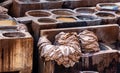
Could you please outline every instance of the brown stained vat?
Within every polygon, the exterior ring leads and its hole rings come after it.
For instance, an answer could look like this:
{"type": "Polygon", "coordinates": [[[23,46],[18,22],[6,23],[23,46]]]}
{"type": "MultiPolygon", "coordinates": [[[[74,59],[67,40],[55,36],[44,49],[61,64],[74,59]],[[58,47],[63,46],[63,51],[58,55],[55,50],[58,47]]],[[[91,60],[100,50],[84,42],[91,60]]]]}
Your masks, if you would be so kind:
{"type": "Polygon", "coordinates": [[[111,18],[115,17],[115,15],[111,13],[107,13],[101,12],[100,13],[96,13],[96,14],[98,17],[107,18],[111,18]]]}
{"type": "Polygon", "coordinates": [[[58,9],[56,8],[62,8],[63,2],[64,1],[57,1],[51,2],[43,0],[35,0],[31,1],[27,0],[15,0],[12,6],[12,10],[10,11],[12,15],[12,16],[16,17],[20,17],[24,16],[25,12],[29,10],[33,10],[44,9],[56,9],[54,8],[58,9]],[[14,11],[14,12],[13,13],[13,11],[14,11]]]}
{"type": "Polygon", "coordinates": [[[70,10],[66,9],[54,9],[56,10],[52,10],[51,12],[56,15],[67,15],[65,16],[73,15],[75,13],[70,10]]]}
{"type": "Polygon", "coordinates": [[[117,23],[118,18],[116,14],[112,12],[102,11],[98,12],[95,13],[95,14],[98,18],[102,19],[102,24],[113,24],[117,23]]]}
{"type": "Polygon", "coordinates": [[[38,22],[41,23],[54,23],[58,22],[54,19],[48,18],[42,18],[38,19],[38,22]]]}
{"type": "Polygon", "coordinates": [[[92,14],[97,11],[93,8],[91,7],[79,7],[81,8],[77,8],[76,7],[75,12],[82,14],[92,14]]]}
{"type": "Polygon", "coordinates": [[[0,42],[2,42],[2,44],[0,44],[2,46],[0,46],[2,49],[0,50],[4,50],[0,52],[3,54],[3,58],[0,59],[0,63],[1,61],[2,63],[0,66],[0,73],[5,73],[3,72],[10,73],[8,72],[13,73],[32,73],[32,62],[33,64],[32,60],[33,56],[32,57],[33,53],[33,41],[32,37],[28,32],[12,31],[1,31],[0,38],[1,39],[0,42]],[[9,60],[9,64],[8,62],[9,60]],[[6,51],[8,52],[5,52],[6,51]],[[5,62],[2,62],[3,61],[5,62]]]}
{"type": "Polygon", "coordinates": [[[9,37],[25,37],[25,34],[21,32],[7,32],[2,34],[4,35],[2,36],[9,37]]]}
{"type": "Polygon", "coordinates": [[[32,11],[27,11],[26,14],[27,16],[40,17],[49,17],[51,14],[49,12],[42,10],[30,10],[32,11]]]}
{"type": "MultiPolygon", "coordinates": [[[[47,73],[52,73],[53,71],[55,71],[55,73],[70,73],[70,72],[73,72],[74,73],[75,72],[75,73],[80,73],[76,71],[85,70],[86,69],[86,70],[98,71],[98,72],[104,73],[105,70],[106,70],[106,67],[112,69],[112,70],[116,70],[116,66],[113,66],[111,67],[111,64],[113,65],[115,63],[115,65],[117,65],[117,63],[115,61],[117,61],[118,60],[118,56],[117,55],[118,54],[116,50],[105,50],[105,51],[100,51],[100,52],[94,53],[94,54],[92,53],[92,54],[88,54],[88,55],[86,54],[85,57],[82,57],[82,59],[79,61],[79,63],[76,64],[73,68],[70,68],[70,70],[67,72],[66,69],[62,67],[57,67],[56,65],[55,67],[52,67],[53,64],[51,64],[49,63],[49,67],[48,64],[45,66],[44,70],[42,67],[41,70],[43,70],[43,72],[47,70],[48,71],[47,73]],[[101,64],[101,61],[102,63],[106,63],[106,59],[105,58],[107,58],[107,62],[108,64],[105,64],[103,65],[103,64],[101,64]],[[51,69],[48,71],[48,68],[50,68],[51,67],[51,69]],[[113,60],[113,63],[111,63],[112,61],[113,60]],[[81,61],[81,60],[84,60],[84,61],[81,61]],[[99,60],[97,60],[99,58],[99,60]],[[115,61],[113,59],[115,59],[115,61]],[[78,68],[78,66],[80,67],[78,68]],[[114,67],[114,69],[112,69],[114,67]],[[86,63],[88,63],[86,64],[86,63]],[[83,65],[81,66],[81,65],[83,65]],[[51,69],[53,69],[51,70],[51,69]],[[76,70],[76,69],[78,69],[76,70]],[[116,52],[115,51],[116,51],[116,52]]],[[[118,31],[118,25],[116,25],[117,27],[115,29],[117,29],[116,31],[110,33],[107,33],[107,31],[113,30],[115,25],[101,25],[101,26],[95,26],[95,27],[80,27],[80,28],[68,28],[68,29],[52,29],[52,30],[48,29],[47,30],[41,30],[41,36],[47,35],[48,36],[48,38],[51,42],[54,42],[54,38],[53,38],[56,34],[59,33],[63,31],[63,32],[78,32],[79,33],[81,30],[84,30],[87,29],[87,30],[91,30],[94,32],[98,35],[98,37],[100,37],[100,38],[98,38],[99,41],[104,40],[108,41],[109,43],[111,42],[109,41],[110,39],[112,39],[112,37],[109,37],[110,35],[113,36],[113,34],[118,34],[114,32],[118,31]],[[109,40],[108,40],[108,38],[105,39],[105,37],[109,37],[110,38],[109,40]],[[101,33],[105,35],[101,37],[101,33]],[[106,34],[105,33],[106,33],[106,34]]],[[[43,63],[40,63],[40,65],[41,67],[44,66],[43,63]],[[41,65],[42,65],[42,66],[41,65]]],[[[111,70],[109,72],[106,72],[106,73],[110,73],[111,70]]],[[[117,36],[117,35],[116,36],[117,36]]],[[[114,36],[115,37],[115,36],[114,36]]],[[[40,62],[40,61],[39,61],[40,62]]],[[[46,62],[45,63],[46,63],[46,62]]]]}
{"type": "Polygon", "coordinates": [[[56,19],[61,22],[76,22],[76,19],[72,17],[57,17],[56,19]]]}

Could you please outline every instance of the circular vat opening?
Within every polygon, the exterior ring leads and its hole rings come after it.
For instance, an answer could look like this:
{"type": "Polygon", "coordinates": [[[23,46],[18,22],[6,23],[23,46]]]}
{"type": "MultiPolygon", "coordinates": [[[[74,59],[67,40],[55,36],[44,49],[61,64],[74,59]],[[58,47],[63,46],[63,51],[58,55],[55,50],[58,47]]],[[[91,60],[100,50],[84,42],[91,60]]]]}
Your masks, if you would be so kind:
{"type": "Polygon", "coordinates": [[[75,10],[77,13],[86,14],[94,14],[92,13],[97,12],[93,9],[89,8],[79,8],[75,10]]]}
{"type": "Polygon", "coordinates": [[[100,4],[96,4],[98,5],[96,6],[98,10],[102,10],[109,11],[119,10],[119,6],[117,4],[113,3],[98,3],[100,4]]]}
{"type": "Polygon", "coordinates": [[[49,17],[51,14],[49,12],[45,11],[30,11],[26,12],[27,17],[28,16],[39,17],[49,17]]]}
{"type": "Polygon", "coordinates": [[[114,9],[115,7],[119,7],[115,4],[100,4],[100,7],[108,9],[114,9]]]}
{"type": "Polygon", "coordinates": [[[0,13],[0,20],[9,19],[11,17],[9,15],[3,14],[1,15],[0,13]]]}
{"type": "Polygon", "coordinates": [[[38,22],[43,23],[56,23],[57,21],[57,20],[49,18],[42,18],[38,19],[38,22]]]}
{"type": "Polygon", "coordinates": [[[73,15],[75,13],[69,10],[64,10],[66,9],[63,10],[55,10],[51,11],[53,14],[58,15],[67,15],[65,16],[73,15]]]}
{"type": "Polygon", "coordinates": [[[2,34],[4,35],[2,36],[9,37],[25,37],[25,34],[21,32],[7,32],[2,34]]]}
{"type": "Polygon", "coordinates": [[[86,21],[88,20],[92,20],[99,19],[97,17],[90,15],[80,15],[76,17],[80,20],[86,21]]]}
{"type": "Polygon", "coordinates": [[[111,13],[106,13],[102,12],[98,13],[100,12],[96,13],[97,16],[100,17],[110,18],[115,17],[115,15],[111,13]]]}
{"type": "Polygon", "coordinates": [[[56,19],[61,22],[76,22],[76,19],[72,17],[57,17],[56,19]]]}

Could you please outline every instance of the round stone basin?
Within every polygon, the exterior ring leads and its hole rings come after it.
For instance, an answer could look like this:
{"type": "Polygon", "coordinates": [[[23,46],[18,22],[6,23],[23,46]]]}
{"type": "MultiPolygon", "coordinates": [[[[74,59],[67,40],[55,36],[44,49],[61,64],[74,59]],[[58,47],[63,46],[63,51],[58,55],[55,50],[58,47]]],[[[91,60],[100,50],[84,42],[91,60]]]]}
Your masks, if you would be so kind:
{"type": "Polygon", "coordinates": [[[72,17],[57,17],[56,19],[61,22],[76,22],[76,19],[72,17]]]}
{"type": "Polygon", "coordinates": [[[72,15],[75,13],[71,11],[66,9],[55,9],[57,10],[52,10],[51,12],[56,15],[63,15],[67,16],[72,15]]]}
{"type": "Polygon", "coordinates": [[[111,13],[103,12],[99,12],[95,14],[99,17],[106,18],[111,18],[115,17],[115,15],[111,13]]]}
{"type": "Polygon", "coordinates": [[[98,19],[97,17],[90,15],[80,15],[76,17],[80,20],[86,21],[90,21],[98,19]]]}
{"type": "Polygon", "coordinates": [[[81,8],[77,8],[74,10],[78,13],[83,14],[93,14],[95,11],[96,13],[95,9],[88,7],[79,7],[81,8]]]}
{"type": "Polygon", "coordinates": [[[49,17],[51,14],[49,12],[41,10],[33,10],[26,12],[27,17],[28,16],[37,17],[49,17]]]}
{"type": "Polygon", "coordinates": [[[42,18],[38,19],[38,22],[41,23],[56,23],[57,21],[57,20],[49,18],[42,18]]]}
{"type": "Polygon", "coordinates": [[[113,3],[101,3],[97,4],[98,11],[99,10],[118,10],[119,8],[120,7],[113,3]]]}

